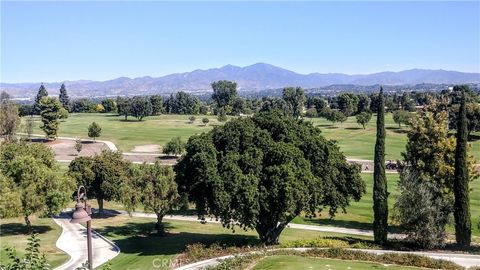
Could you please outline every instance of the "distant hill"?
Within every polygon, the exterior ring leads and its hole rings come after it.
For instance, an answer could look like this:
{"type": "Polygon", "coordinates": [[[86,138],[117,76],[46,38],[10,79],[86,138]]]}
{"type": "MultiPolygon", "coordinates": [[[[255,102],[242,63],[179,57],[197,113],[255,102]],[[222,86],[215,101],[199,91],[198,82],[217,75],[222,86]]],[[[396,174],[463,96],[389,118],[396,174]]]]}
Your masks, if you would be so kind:
{"type": "MultiPolygon", "coordinates": [[[[193,92],[201,92],[210,91],[210,83],[217,80],[232,80],[238,83],[239,91],[250,90],[276,89],[288,86],[300,86],[306,88],[315,88],[336,85],[348,84],[353,85],[412,85],[425,83],[430,84],[447,84],[480,83],[480,73],[467,73],[454,71],[414,69],[397,72],[384,72],[362,75],[350,75],[339,73],[331,73],[323,74],[319,73],[301,74],[265,63],[258,63],[253,65],[242,67],[228,65],[218,68],[203,70],[196,70],[184,73],[177,73],[155,78],[149,76],[136,78],[121,77],[116,79],[104,81],[94,81],[84,80],[64,82],[70,95],[74,97],[116,96],[121,95],[136,95],[158,93],[164,94],[176,92],[181,90],[193,92]]],[[[36,93],[40,83],[0,83],[0,89],[5,91],[16,97],[33,97],[36,93]]],[[[61,83],[45,83],[50,94],[57,94],[61,83]]]]}

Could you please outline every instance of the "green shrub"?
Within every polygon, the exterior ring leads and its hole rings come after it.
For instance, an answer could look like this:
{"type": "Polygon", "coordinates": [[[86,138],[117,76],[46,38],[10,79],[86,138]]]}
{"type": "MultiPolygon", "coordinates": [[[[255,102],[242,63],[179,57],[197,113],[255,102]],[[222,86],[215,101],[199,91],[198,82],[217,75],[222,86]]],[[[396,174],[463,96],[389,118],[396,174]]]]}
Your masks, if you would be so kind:
{"type": "Polygon", "coordinates": [[[218,243],[214,243],[208,246],[204,244],[198,243],[194,243],[196,244],[191,244],[186,246],[184,253],[180,255],[180,259],[182,263],[186,263],[186,264],[202,260],[212,258],[224,256],[232,254],[242,253],[246,253],[258,249],[258,248],[247,246],[240,247],[232,246],[222,245],[218,243]]]}
{"type": "Polygon", "coordinates": [[[318,238],[315,239],[306,239],[291,241],[284,243],[283,242],[280,246],[283,248],[295,248],[302,247],[323,248],[345,248],[349,247],[349,243],[347,241],[338,239],[318,238]]]}
{"type": "Polygon", "coordinates": [[[250,265],[255,261],[263,257],[265,255],[261,254],[249,254],[245,255],[241,255],[235,256],[234,257],[223,260],[220,264],[213,266],[211,266],[204,269],[208,270],[239,270],[248,269],[249,264],[250,265]]]}

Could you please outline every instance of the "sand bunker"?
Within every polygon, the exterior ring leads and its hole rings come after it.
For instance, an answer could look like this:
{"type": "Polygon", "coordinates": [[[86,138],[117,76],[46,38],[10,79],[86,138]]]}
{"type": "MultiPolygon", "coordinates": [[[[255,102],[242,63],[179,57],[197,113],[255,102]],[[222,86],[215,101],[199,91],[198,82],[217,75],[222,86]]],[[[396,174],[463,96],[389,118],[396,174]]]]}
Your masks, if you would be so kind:
{"type": "Polygon", "coordinates": [[[160,152],[162,146],[154,144],[149,144],[151,145],[139,145],[135,146],[135,147],[132,151],[132,152],[147,153],[156,153],[160,152]]]}

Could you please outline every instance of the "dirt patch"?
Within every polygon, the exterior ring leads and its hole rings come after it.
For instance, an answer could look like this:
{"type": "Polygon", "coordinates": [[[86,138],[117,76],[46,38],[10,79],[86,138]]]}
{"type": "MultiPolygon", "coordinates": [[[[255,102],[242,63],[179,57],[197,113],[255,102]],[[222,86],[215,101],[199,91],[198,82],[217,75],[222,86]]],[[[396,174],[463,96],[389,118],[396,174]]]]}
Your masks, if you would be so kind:
{"type": "Polygon", "coordinates": [[[99,153],[104,150],[108,150],[108,147],[104,143],[100,142],[96,142],[86,141],[82,142],[82,149],[79,155],[74,147],[75,147],[75,141],[71,140],[67,140],[57,139],[57,140],[44,143],[48,146],[54,151],[55,155],[55,159],[60,160],[72,160],[79,156],[92,156],[99,153]]]}
{"type": "Polygon", "coordinates": [[[132,152],[145,153],[159,153],[161,150],[161,146],[156,144],[150,144],[148,145],[139,145],[135,146],[135,147],[132,151],[132,152]]]}

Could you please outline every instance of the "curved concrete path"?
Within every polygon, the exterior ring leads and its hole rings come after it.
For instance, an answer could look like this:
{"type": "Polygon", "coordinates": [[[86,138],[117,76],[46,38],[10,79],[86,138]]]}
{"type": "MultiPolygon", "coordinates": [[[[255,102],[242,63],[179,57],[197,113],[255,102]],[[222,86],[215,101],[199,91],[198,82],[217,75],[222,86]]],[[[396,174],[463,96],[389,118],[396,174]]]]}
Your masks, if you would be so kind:
{"type": "MultiPolygon", "coordinates": [[[[369,236],[373,237],[373,230],[358,229],[338,227],[330,226],[312,225],[289,223],[286,228],[309,230],[316,231],[334,233],[348,234],[352,235],[369,236]]],[[[174,220],[187,221],[200,222],[196,216],[172,215],[166,215],[163,220],[174,220]]],[[[150,218],[156,218],[155,214],[140,212],[132,212],[131,216],[137,217],[150,218]]],[[[391,233],[387,236],[391,239],[400,239],[404,238],[404,234],[393,234],[391,233]]],[[[213,219],[206,219],[207,222],[220,223],[220,222],[213,219]]],[[[125,211],[115,210],[117,213],[124,214],[129,214],[125,211]]],[[[108,211],[107,209],[103,211],[108,211]]],[[[110,212],[113,214],[115,212],[110,212]]]]}
{"type": "MultiPolygon", "coordinates": [[[[81,266],[87,259],[87,247],[86,228],[79,224],[70,223],[71,216],[66,213],[62,213],[61,215],[53,218],[58,225],[62,227],[62,233],[56,243],[57,247],[62,250],[70,256],[70,260],[64,264],[56,268],[56,270],[73,270],[81,266]]],[[[92,231],[93,268],[97,267],[116,257],[120,253],[120,249],[113,243],[96,232],[92,231]]]]}
{"type": "MultiPolygon", "coordinates": [[[[389,253],[412,254],[428,257],[434,259],[439,259],[453,262],[463,267],[468,268],[475,266],[480,266],[480,255],[457,254],[451,253],[422,252],[406,252],[402,251],[382,250],[356,249],[350,249],[348,250],[361,251],[371,253],[379,255],[389,253]]],[[[235,256],[249,254],[249,253],[241,254],[230,255],[209,259],[201,261],[175,268],[175,270],[198,270],[203,269],[217,265],[222,261],[226,259],[231,258],[235,256]]],[[[313,248],[285,248],[284,250],[292,250],[302,252],[306,251],[313,248]]],[[[277,250],[281,250],[283,249],[272,249],[272,251],[277,250]]],[[[250,253],[259,253],[255,251],[250,253]]]]}

